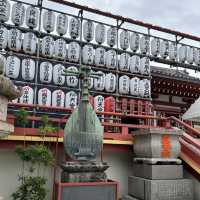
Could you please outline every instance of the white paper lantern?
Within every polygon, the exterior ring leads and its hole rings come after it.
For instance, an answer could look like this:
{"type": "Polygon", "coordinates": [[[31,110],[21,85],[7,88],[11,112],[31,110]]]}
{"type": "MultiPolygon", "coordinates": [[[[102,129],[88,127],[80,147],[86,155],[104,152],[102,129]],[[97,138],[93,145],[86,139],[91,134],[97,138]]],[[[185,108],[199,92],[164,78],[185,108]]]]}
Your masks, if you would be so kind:
{"type": "Polygon", "coordinates": [[[142,54],[149,54],[150,46],[150,40],[149,36],[145,35],[143,35],[140,39],[140,50],[142,54]]]}
{"type": "Polygon", "coordinates": [[[117,55],[116,51],[112,50],[110,50],[106,52],[106,67],[110,69],[115,69],[117,65],[117,55]]]}
{"type": "Polygon", "coordinates": [[[5,26],[0,26],[0,49],[5,49],[7,47],[8,39],[8,32],[7,28],[3,27],[5,26]]]}
{"type": "Polygon", "coordinates": [[[116,45],[117,39],[117,29],[114,27],[110,27],[107,32],[107,44],[112,47],[116,45]]]}
{"type": "Polygon", "coordinates": [[[22,32],[20,30],[16,29],[11,29],[10,31],[9,29],[8,38],[8,46],[10,50],[16,51],[20,51],[22,46],[22,32]]]}
{"type": "Polygon", "coordinates": [[[52,80],[52,75],[53,67],[51,63],[49,62],[42,62],[40,65],[40,81],[43,83],[50,83],[52,80]]]}
{"type": "Polygon", "coordinates": [[[151,41],[151,54],[154,56],[158,56],[160,53],[160,39],[156,38],[153,38],[151,41]]]}
{"type": "Polygon", "coordinates": [[[54,57],[58,58],[59,59],[65,59],[66,57],[66,50],[67,52],[66,47],[66,43],[64,39],[57,39],[55,42],[55,48],[54,57]]]}
{"type": "Polygon", "coordinates": [[[50,90],[46,88],[43,88],[39,90],[38,93],[38,104],[42,106],[51,106],[51,92],[50,90]]]}
{"type": "Polygon", "coordinates": [[[56,30],[59,35],[65,35],[67,33],[68,21],[68,17],[64,14],[59,14],[57,17],[56,30]]]}
{"type": "Polygon", "coordinates": [[[167,58],[169,54],[169,42],[166,40],[161,40],[160,45],[160,56],[163,58],[167,58]]]}
{"type": "Polygon", "coordinates": [[[150,80],[144,79],[142,80],[140,80],[139,93],[141,97],[146,98],[151,96],[151,91],[150,80]]]}
{"type": "Polygon", "coordinates": [[[96,25],[95,32],[95,39],[98,44],[101,44],[105,42],[105,26],[102,24],[100,23],[96,25]]]}
{"type": "Polygon", "coordinates": [[[120,56],[119,65],[119,69],[122,71],[129,71],[129,63],[130,55],[127,53],[122,53],[120,56]]]}
{"type": "Polygon", "coordinates": [[[89,21],[85,21],[83,25],[83,36],[84,40],[86,40],[88,42],[92,41],[94,37],[94,23],[92,21],[88,20],[89,21]]]}
{"type": "Polygon", "coordinates": [[[98,95],[94,97],[94,110],[97,112],[104,112],[104,97],[102,95],[98,95]]]}
{"type": "Polygon", "coordinates": [[[169,59],[172,60],[176,60],[177,56],[177,46],[174,42],[170,42],[169,45],[169,59]]]}
{"type": "Polygon", "coordinates": [[[105,79],[105,90],[108,92],[114,92],[116,89],[116,75],[112,73],[108,73],[110,74],[106,74],[105,79]]]}
{"type": "Polygon", "coordinates": [[[95,65],[100,66],[104,66],[105,65],[106,53],[105,49],[101,47],[100,47],[96,49],[95,52],[95,65]]]}
{"type": "Polygon", "coordinates": [[[54,66],[53,69],[53,80],[54,84],[59,85],[64,85],[65,81],[65,76],[61,74],[64,72],[65,68],[62,64],[58,64],[54,66]]]}
{"type": "Polygon", "coordinates": [[[38,23],[39,16],[39,12],[37,8],[33,6],[28,6],[26,10],[26,24],[29,28],[33,28],[33,29],[37,27],[38,23]]]}
{"type": "Polygon", "coordinates": [[[77,94],[73,91],[68,91],[70,92],[66,93],[65,102],[65,107],[69,109],[73,109],[77,107],[78,99],[78,98],[77,94]]]}
{"type": "Polygon", "coordinates": [[[93,64],[94,58],[94,50],[92,45],[85,45],[82,50],[82,56],[83,60],[82,58],[84,64],[93,64]]]}
{"type": "Polygon", "coordinates": [[[138,33],[132,33],[130,37],[130,47],[133,52],[135,52],[139,49],[139,45],[140,37],[138,33]]]}
{"type": "Polygon", "coordinates": [[[61,90],[55,90],[54,92],[53,90],[52,97],[52,106],[55,107],[64,107],[65,95],[63,91],[61,90]]]}
{"type": "Polygon", "coordinates": [[[194,53],[194,61],[196,65],[199,65],[200,63],[200,49],[195,48],[194,53]]]}
{"type": "Polygon", "coordinates": [[[9,20],[10,12],[10,4],[8,0],[0,0],[0,21],[3,22],[7,22],[9,20]]]}
{"type": "Polygon", "coordinates": [[[55,23],[55,14],[54,12],[49,10],[45,10],[43,16],[43,27],[46,32],[50,32],[49,33],[54,31],[55,23]]]}
{"type": "Polygon", "coordinates": [[[148,75],[150,74],[150,59],[147,57],[143,57],[140,61],[140,66],[141,74],[148,75]]]}
{"type": "Polygon", "coordinates": [[[187,51],[186,59],[189,64],[193,64],[194,60],[194,48],[190,47],[187,47],[186,53],[187,51]]]}
{"type": "Polygon", "coordinates": [[[19,75],[20,69],[20,59],[18,57],[14,56],[8,56],[6,62],[5,72],[6,76],[10,78],[17,79],[19,75]]]}
{"type": "Polygon", "coordinates": [[[0,74],[4,73],[3,74],[5,73],[6,63],[7,62],[5,57],[1,54],[0,55],[0,61],[2,66],[3,66],[0,70],[0,74]]]}
{"type": "Polygon", "coordinates": [[[126,75],[124,75],[120,77],[119,80],[119,93],[122,94],[128,94],[129,92],[130,82],[130,78],[126,75]]]}
{"type": "MultiPolygon", "coordinates": [[[[71,76],[66,76],[66,81],[68,86],[71,87],[77,87],[78,85],[78,81],[79,83],[78,78],[77,76],[69,75],[71,76]]],[[[78,72],[78,69],[76,67],[72,66],[70,67],[69,68],[68,66],[67,71],[72,72],[78,72]]]]}
{"type": "Polygon", "coordinates": [[[179,55],[179,62],[183,62],[183,64],[186,60],[187,52],[187,47],[185,46],[180,46],[179,49],[178,53],[179,55]]]}
{"type": "Polygon", "coordinates": [[[140,57],[136,55],[135,55],[131,57],[130,56],[129,63],[129,67],[131,72],[134,73],[140,73],[140,57]]]}
{"type": "Polygon", "coordinates": [[[135,77],[131,79],[130,82],[130,94],[134,96],[139,96],[139,91],[140,83],[140,79],[137,77],[135,77]]]}
{"type": "Polygon", "coordinates": [[[36,50],[37,38],[35,34],[31,32],[28,32],[24,34],[23,46],[23,50],[25,53],[32,54],[36,53],[36,50]]]}
{"type": "Polygon", "coordinates": [[[25,8],[23,4],[21,3],[17,3],[19,2],[15,3],[14,3],[12,8],[11,19],[14,24],[18,26],[21,26],[23,24],[25,15],[25,8]]]}
{"type": "Polygon", "coordinates": [[[69,26],[69,33],[72,39],[77,39],[79,37],[80,33],[80,22],[78,18],[72,17],[74,18],[71,18],[69,26]]]}
{"type": "Polygon", "coordinates": [[[24,80],[31,81],[34,79],[35,75],[35,61],[33,59],[27,58],[25,59],[23,59],[22,62],[22,77],[24,80]]]}
{"type": "Polygon", "coordinates": [[[76,42],[71,42],[70,44],[69,42],[68,49],[68,60],[71,62],[77,62],[79,61],[80,49],[80,45],[76,42]]]}
{"type": "Polygon", "coordinates": [[[28,86],[25,86],[21,89],[23,89],[23,93],[21,97],[20,98],[20,103],[32,105],[33,104],[34,94],[33,89],[32,88],[28,86]]]}
{"type": "Polygon", "coordinates": [[[50,36],[45,36],[42,40],[42,44],[41,49],[42,55],[48,57],[52,57],[54,53],[54,44],[55,46],[54,39],[50,36]]]}
{"type": "Polygon", "coordinates": [[[94,89],[98,91],[103,91],[105,87],[105,73],[101,72],[103,71],[99,71],[96,73],[101,73],[102,74],[99,78],[95,78],[94,81],[94,89]]]}
{"type": "Polygon", "coordinates": [[[125,50],[126,49],[129,47],[130,37],[130,35],[128,31],[124,30],[120,33],[120,47],[125,50]]]}

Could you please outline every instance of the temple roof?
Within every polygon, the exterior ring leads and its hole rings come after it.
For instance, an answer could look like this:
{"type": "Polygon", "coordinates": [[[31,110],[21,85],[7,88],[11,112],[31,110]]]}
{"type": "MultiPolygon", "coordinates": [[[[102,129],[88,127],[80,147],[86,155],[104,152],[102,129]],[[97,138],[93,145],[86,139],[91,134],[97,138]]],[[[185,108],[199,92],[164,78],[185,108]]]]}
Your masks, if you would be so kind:
{"type": "Polygon", "coordinates": [[[200,84],[200,78],[195,77],[190,75],[186,70],[179,70],[172,68],[174,69],[170,68],[166,68],[154,66],[151,66],[151,70],[152,76],[156,76],[157,77],[173,79],[183,81],[191,82],[200,84]]]}

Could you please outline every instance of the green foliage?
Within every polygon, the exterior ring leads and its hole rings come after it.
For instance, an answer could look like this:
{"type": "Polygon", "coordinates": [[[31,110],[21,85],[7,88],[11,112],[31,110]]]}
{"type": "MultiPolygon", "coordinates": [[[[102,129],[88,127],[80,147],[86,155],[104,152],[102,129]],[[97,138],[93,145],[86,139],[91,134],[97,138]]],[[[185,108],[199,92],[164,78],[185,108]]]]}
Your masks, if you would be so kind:
{"type": "Polygon", "coordinates": [[[43,115],[41,119],[42,123],[42,124],[39,128],[39,133],[44,136],[48,133],[52,133],[57,131],[59,129],[57,128],[52,126],[52,125],[49,121],[49,119],[47,115],[43,115]]]}
{"type": "Polygon", "coordinates": [[[46,179],[42,177],[36,177],[26,176],[24,177],[20,177],[20,179],[23,179],[22,184],[18,187],[16,192],[12,194],[12,199],[15,200],[43,200],[47,197],[46,196],[47,193],[45,188],[46,180],[46,179]]]}
{"type": "Polygon", "coordinates": [[[28,123],[28,118],[27,120],[28,112],[28,111],[23,108],[19,110],[18,110],[15,115],[17,124],[23,127],[25,127],[28,123]]]}
{"type": "Polygon", "coordinates": [[[21,158],[21,160],[26,162],[30,162],[34,164],[42,164],[46,166],[51,165],[53,164],[54,160],[53,154],[46,146],[37,144],[38,145],[30,145],[25,148],[20,146],[17,147],[16,150],[17,155],[21,158]]]}

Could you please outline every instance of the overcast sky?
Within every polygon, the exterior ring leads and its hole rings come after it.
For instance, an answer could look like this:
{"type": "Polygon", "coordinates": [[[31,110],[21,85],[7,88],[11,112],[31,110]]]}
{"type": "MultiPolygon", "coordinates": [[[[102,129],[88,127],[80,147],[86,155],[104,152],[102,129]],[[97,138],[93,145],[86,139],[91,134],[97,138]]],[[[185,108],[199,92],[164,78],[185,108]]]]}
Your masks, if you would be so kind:
{"type": "Polygon", "coordinates": [[[85,5],[92,6],[92,7],[107,11],[124,16],[125,16],[144,21],[150,23],[174,29],[184,32],[190,33],[191,34],[200,35],[200,0],[75,0],[75,2],[85,5]]]}

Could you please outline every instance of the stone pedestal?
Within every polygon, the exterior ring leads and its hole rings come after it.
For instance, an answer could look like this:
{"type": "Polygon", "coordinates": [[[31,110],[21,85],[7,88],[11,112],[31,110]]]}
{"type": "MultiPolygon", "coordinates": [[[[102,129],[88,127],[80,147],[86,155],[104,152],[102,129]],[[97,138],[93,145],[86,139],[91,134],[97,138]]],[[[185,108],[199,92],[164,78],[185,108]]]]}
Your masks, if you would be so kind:
{"type": "Polygon", "coordinates": [[[128,188],[128,192],[130,196],[137,198],[141,200],[193,200],[193,193],[192,180],[188,179],[184,179],[158,180],[153,180],[141,178],[142,177],[130,176],[129,179],[128,184],[129,184],[128,188]]]}

